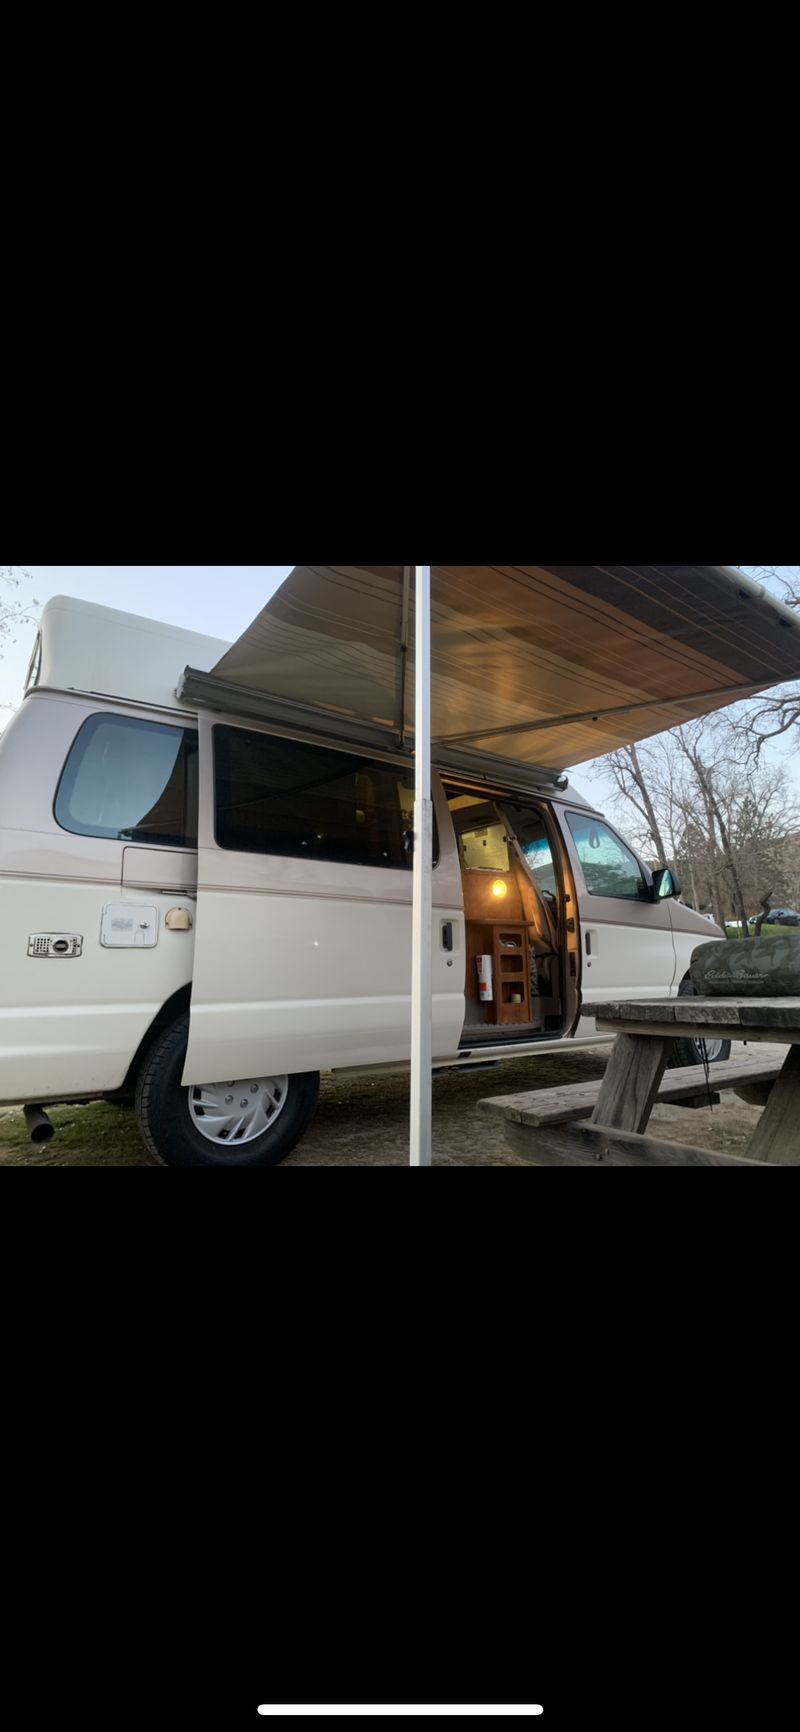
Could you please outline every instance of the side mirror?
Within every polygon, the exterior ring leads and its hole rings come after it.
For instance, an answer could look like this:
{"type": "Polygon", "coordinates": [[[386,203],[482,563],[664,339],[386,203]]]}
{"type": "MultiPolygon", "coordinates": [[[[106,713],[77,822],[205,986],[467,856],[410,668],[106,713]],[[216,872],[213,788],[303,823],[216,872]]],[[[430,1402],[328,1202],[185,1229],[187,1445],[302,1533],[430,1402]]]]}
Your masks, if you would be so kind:
{"type": "Polygon", "coordinates": [[[656,870],[653,874],[653,900],[659,900],[663,898],[676,897],[681,894],[681,885],[678,875],[673,869],[663,867],[656,870]]]}

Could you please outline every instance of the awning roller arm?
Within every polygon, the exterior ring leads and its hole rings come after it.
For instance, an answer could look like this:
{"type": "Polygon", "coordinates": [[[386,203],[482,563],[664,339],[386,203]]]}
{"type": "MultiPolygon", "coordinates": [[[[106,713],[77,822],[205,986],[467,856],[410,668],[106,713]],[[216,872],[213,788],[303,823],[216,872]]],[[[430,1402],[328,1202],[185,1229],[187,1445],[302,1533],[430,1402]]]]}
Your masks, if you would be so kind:
{"type": "Polygon", "coordinates": [[[634,701],[628,704],[600,708],[514,724],[502,725],[451,735],[436,737],[434,747],[473,742],[481,739],[554,729],[571,724],[596,721],[612,716],[678,707],[685,703],[693,703],[705,698],[714,699],[725,696],[730,704],[786,683],[781,679],[765,687],[763,683],[738,687],[725,687],[667,697],[634,701]]]}

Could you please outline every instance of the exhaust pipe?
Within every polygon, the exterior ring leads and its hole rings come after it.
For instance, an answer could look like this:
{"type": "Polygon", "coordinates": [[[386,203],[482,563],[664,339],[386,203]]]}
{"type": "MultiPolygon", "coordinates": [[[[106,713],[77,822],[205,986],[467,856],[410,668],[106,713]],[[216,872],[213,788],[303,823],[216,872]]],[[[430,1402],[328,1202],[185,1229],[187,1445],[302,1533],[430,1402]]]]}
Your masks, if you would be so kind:
{"type": "Polygon", "coordinates": [[[55,1135],[55,1128],[43,1108],[36,1105],[24,1105],[23,1112],[32,1143],[41,1144],[50,1140],[55,1135]]]}

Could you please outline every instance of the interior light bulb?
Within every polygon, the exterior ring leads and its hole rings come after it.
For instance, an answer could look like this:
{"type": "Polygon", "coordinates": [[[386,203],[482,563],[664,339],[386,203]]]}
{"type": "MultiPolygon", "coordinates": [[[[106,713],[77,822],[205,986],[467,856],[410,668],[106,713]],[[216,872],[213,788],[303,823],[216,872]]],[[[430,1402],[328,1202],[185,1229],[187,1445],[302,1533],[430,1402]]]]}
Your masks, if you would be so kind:
{"type": "Polygon", "coordinates": [[[503,879],[496,879],[492,885],[492,894],[498,898],[504,898],[507,894],[507,885],[503,879]]]}

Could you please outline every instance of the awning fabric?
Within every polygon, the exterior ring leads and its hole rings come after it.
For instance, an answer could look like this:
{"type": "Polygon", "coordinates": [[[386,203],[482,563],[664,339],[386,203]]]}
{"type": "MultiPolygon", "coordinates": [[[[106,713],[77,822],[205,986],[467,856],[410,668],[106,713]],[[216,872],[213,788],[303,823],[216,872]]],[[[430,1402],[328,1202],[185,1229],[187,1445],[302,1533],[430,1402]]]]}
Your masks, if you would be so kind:
{"type": "MultiPolygon", "coordinates": [[[[432,566],[431,571],[431,686],[433,747],[447,743],[560,769],[713,711],[772,685],[800,677],[800,620],[751,580],[731,568],[698,565],[514,566],[432,566]]],[[[413,593],[408,566],[297,566],[246,631],[215,666],[203,692],[240,687],[338,715],[345,738],[349,723],[367,725],[386,737],[387,748],[412,742],[414,706],[413,593]]]]}

